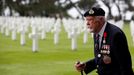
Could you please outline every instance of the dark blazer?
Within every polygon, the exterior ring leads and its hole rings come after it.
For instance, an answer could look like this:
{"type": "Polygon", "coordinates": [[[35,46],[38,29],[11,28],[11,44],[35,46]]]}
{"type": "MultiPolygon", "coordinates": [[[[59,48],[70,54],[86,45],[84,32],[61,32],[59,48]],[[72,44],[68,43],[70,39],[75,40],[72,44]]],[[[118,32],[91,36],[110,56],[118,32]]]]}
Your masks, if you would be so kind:
{"type": "MultiPolygon", "coordinates": [[[[102,48],[98,49],[100,50],[98,50],[99,52],[95,52],[95,57],[95,58],[86,62],[86,66],[84,70],[85,73],[87,74],[96,69],[97,69],[97,73],[100,75],[134,75],[133,71],[132,70],[132,63],[130,53],[129,51],[126,37],[122,30],[120,29],[116,26],[109,23],[107,23],[106,27],[104,32],[107,33],[106,41],[105,45],[106,44],[110,46],[110,53],[108,55],[111,59],[111,63],[107,64],[105,64],[103,60],[104,56],[105,55],[100,52],[101,51],[102,48]],[[100,57],[96,56],[97,55],[99,55],[96,53],[100,53],[101,55],[100,57]],[[96,61],[97,60],[99,61],[96,61]]],[[[105,43],[101,42],[101,46],[102,47],[103,44],[105,43]]],[[[104,40],[104,37],[102,37],[102,41],[104,40]]],[[[95,38],[94,39],[95,41],[95,38]]]]}

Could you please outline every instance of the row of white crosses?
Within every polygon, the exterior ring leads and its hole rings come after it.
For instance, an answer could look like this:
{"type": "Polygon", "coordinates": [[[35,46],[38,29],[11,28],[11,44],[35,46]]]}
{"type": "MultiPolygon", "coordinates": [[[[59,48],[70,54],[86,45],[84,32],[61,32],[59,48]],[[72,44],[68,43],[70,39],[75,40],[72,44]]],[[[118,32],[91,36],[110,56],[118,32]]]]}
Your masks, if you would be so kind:
{"type": "Polygon", "coordinates": [[[27,31],[28,33],[28,26],[30,23],[29,24],[27,20],[27,22],[23,20],[25,22],[22,22],[22,25],[21,23],[19,31],[20,35],[20,43],[22,46],[26,44],[26,42],[25,35],[27,31]]]}
{"type": "Polygon", "coordinates": [[[46,32],[49,32],[52,28],[54,24],[54,19],[50,19],[42,18],[44,19],[40,18],[33,18],[31,21],[31,26],[32,30],[31,28],[32,32],[29,34],[29,38],[32,38],[33,44],[32,48],[33,52],[37,52],[38,48],[38,43],[39,37],[41,34],[41,38],[42,40],[46,38],[46,32]]]}
{"type": "Polygon", "coordinates": [[[51,31],[52,32],[54,33],[54,44],[58,44],[59,42],[59,34],[61,30],[61,27],[62,23],[65,30],[68,34],[68,39],[71,39],[71,48],[72,50],[76,50],[77,48],[77,38],[79,34],[83,32],[84,33],[83,40],[84,45],[87,41],[88,37],[88,32],[89,32],[85,23],[84,20],[68,19],[56,19],[56,20],[53,18],[49,18],[33,17],[0,17],[0,32],[3,34],[5,34],[5,36],[9,36],[11,32],[11,38],[12,40],[16,40],[17,36],[17,32],[20,36],[20,43],[22,46],[26,44],[26,39],[25,39],[27,35],[25,34],[27,33],[29,34],[29,38],[32,39],[32,50],[33,52],[37,52],[38,48],[38,40],[41,39],[43,40],[46,39],[46,33],[51,31]]]}
{"type": "Polygon", "coordinates": [[[133,43],[133,47],[134,45],[134,20],[131,20],[130,25],[130,30],[133,43]]]}
{"type": "Polygon", "coordinates": [[[85,20],[84,19],[83,23],[84,21],[83,26],[82,32],[84,33],[83,39],[83,43],[86,44],[88,40],[88,36],[89,32],[90,34],[93,39],[93,33],[90,33],[90,29],[88,28],[85,20]]]}
{"type": "MultiPolygon", "coordinates": [[[[5,34],[5,36],[9,36],[11,32],[11,38],[12,40],[16,40],[17,36],[16,37],[17,33],[20,33],[21,31],[25,32],[23,31],[25,30],[21,30],[23,25],[23,21],[22,23],[18,23],[20,22],[20,19],[16,19],[15,17],[0,17],[1,24],[0,25],[0,29],[2,34],[5,34]]],[[[22,37],[21,38],[22,40],[22,37]]]]}
{"type": "Polygon", "coordinates": [[[54,43],[55,45],[59,43],[59,34],[61,30],[61,24],[62,22],[60,18],[58,18],[55,22],[55,23],[51,32],[55,33],[54,34],[54,43]]]}
{"type": "Polygon", "coordinates": [[[6,19],[1,17],[0,18],[0,32],[3,34],[5,34],[5,29],[7,25],[6,19]]]}
{"type": "Polygon", "coordinates": [[[38,48],[38,40],[39,34],[37,29],[38,25],[37,27],[38,23],[39,23],[41,22],[37,22],[35,18],[33,21],[32,19],[31,26],[31,31],[33,31],[29,34],[29,38],[33,38],[32,39],[33,44],[32,42],[32,48],[33,52],[37,52],[38,48]]]}
{"type": "Polygon", "coordinates": [[[87,41],[88,37],[88,30],[86,25],[85,24],[84,20],[80,20],[68,19],[63,19],[62,22],[63,20],[63,24],[64,28],[68,35],[68,39],[71,39],[71,48],[72,50],[76,50],[77,48],[77,38],[80,33],[84,32],[84,38],[83,36],[84,41],[83,39],[84,45],[87,41]]]}
{"type": "Polygon", "coordinates": [[[20,35],[20,43],[21,45],[25,45],[26,44],[25,37],[26,32],[31,32],[27,30],[32,30],[31,34],[28,35],[31,36],[33,43],[32,47],[32,51],[35,52],[38,50],[38,38],[40,34],[41,36],[42,37],[40,38],[45,39],[45,33],[51,31],[52,28],[55,20],[53,19],[55,18],[39,18],[35,17],[37,18],[20,17],[0,17],[0,32],[6,36],[9,36],[11,32],[11,38],[12,40],[16,40],[17,36],[16,36],[18,32],[20,35]]]}

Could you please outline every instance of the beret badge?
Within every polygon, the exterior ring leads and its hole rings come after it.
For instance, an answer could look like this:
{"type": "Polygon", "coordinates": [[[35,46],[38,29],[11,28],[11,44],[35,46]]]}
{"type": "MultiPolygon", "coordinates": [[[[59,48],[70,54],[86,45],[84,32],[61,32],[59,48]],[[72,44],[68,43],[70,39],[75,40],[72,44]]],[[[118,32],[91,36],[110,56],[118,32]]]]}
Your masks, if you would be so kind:
{"type": "Polygon", "coordinates": [[[94,14],[94,11],[91,9],[89,12],[89,14],[94,14]]]}

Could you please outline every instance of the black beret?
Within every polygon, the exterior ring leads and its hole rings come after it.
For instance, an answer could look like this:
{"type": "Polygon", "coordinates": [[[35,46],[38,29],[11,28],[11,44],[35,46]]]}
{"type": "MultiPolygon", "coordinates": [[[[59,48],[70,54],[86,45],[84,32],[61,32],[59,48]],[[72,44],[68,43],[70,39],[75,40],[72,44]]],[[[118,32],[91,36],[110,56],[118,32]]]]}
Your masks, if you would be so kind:
{"type": "Polygon", "coordinates": [[[89,16],[105,16],[105,11],[101,8],[94,7],[84,13],[84,17],[89,16]]]}

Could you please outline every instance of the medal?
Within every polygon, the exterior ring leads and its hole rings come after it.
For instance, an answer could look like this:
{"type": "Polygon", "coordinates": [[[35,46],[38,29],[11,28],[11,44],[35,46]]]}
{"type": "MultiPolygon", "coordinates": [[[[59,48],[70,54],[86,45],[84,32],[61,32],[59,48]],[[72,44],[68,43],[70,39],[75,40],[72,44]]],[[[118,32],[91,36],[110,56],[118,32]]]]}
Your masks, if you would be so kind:
{"type": "Polygon", "coordinates": [[[110,53],[110,45],[106,44],[106,40],[107,34],[105,31],[103,35],[104,38],[102,42],[103,42],[102,48],[100,49],[103,49],[99,52],[102,53],[104,55],[109,55],[110,53]]]}
{"type": "Polygon", "coordinates": [[[101,54],[98,54],[99,59],[101,56],[101,54]]]}
{"type": "MultiPolygon", "coordinates": [[[[100,52],[103,58],[102,59],[105,65],[106,64],[110,64],[111,63],[110,50],[110,45],[106,43],[106,41],[107,33],[105,31],[103,35],[104,38],[102,42],[103,43],[102,48],[100,52]]],[[[99,56],[99,55],[98,54],[98,56],[99,56]]]]}
{"type": "Polygon", "coordinates": [[[110,57],[106,55],[104,55],[103,60],[104,63],[106,64],[110,64],[111,62],[111,57],[110,57]]]}
{"type": "Polygon", "coordinates": [[[110,45],[106,44],[106,40],[107,34],[105,31],[104,33],[103,37],[104,36],[102,49],[101,52],[101,53],[103,56],[103,62],[106,64],[110,64],[111,63],[110,50],[110,45]]]}
{"type": "Polygon", "coordinates": [[[100,52],[103,54],[110,54],[110,46],[108,45],[104,45],[103,44],[102,49],[100,52]]]}
{"type": "Polygon", "coordinates": [[[107,43],[106,42],[107,33],[105,31],[103,35],[104,38],[103,43],[107,43]]]}

